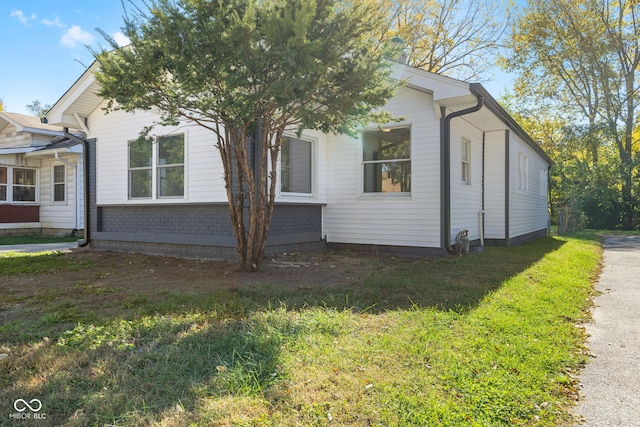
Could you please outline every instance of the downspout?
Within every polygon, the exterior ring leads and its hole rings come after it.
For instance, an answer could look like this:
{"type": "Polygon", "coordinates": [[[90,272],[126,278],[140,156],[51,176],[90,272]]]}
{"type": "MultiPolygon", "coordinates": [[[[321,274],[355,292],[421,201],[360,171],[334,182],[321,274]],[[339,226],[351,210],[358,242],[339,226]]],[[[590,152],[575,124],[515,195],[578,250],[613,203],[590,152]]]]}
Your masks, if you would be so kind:
{"type": "Polygon", "coordinates": [[[446,116],[446,106],[441,106],[441,190],[442,238],[442,245],[450,254],[457,254],[457,251],[452,248],[451,243],[451,151],[451,143],[450,139],[451,129],[451,119],[479,111],[484,106],[484,98],[472,90],[477,99],[477,105],[463,110],[455,111],[446,116]]]}
{"type": "Polygon", "coordinates": [[[88,246],[90,242],[89,199],[89,149],[87,141],[84,139],[71,134],[65,131],[64,135],[71,140],[82,144],[83,148],[83,188],[84,210],[84,236],[83,240],[78,241],[78,247],[84,247],[88,246]]]}

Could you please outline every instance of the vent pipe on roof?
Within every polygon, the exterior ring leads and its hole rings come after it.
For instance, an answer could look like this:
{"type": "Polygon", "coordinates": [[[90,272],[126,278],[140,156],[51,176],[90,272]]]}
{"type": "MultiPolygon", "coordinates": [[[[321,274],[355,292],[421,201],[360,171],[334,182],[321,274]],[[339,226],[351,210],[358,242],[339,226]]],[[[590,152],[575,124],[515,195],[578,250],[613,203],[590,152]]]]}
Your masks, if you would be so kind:
{"type": "Polygon", "coordinates": [[[451,241],[451,140],[451,119],[479,111],[484,106],[484,97],[481,95],[472,91],[477,99],[477,105],[463,110],[455,111],[447,115],[445,106],[441,106],[441,202],[442,242],[443,247],[451,254],[458,254],[458,251],[452,248],[451,241]]]}

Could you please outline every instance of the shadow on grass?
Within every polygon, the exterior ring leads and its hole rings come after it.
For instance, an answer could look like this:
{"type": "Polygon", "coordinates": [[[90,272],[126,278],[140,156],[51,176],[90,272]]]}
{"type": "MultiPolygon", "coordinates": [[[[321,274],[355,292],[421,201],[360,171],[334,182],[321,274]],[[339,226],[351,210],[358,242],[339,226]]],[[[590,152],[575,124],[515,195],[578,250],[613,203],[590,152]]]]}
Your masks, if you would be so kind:
{"type": "Polygon", "coordinates": [[[340,310],[351,309],[360,312],[380,313],[387,310],[432,307],[444,310],[466,310],[475,306],[489,293],[499,288],[504,281],[525,270],[551,252],[558,250],[565,242],[561,240],[548,237],[517,247],[488,247],[485,251],[464,256],[410,261],[389,258],[386,265],[377,265],[372,262],[366,277],[356,283],[340,286],[309,285],[292,287],[269,285],[241,286],[238,293],[247,303],[252,305],[251,310],[283,306],[292,309],[319,306],[340,310]]]}
{"type": "Polygon", "coordinates": [[[491,247],[482,252],[459,258],[412,260],[388,259],[385,265],[370,264],[369,272],[359,282],[343,286],[299,286],[251,285],[210,295],[186,294],[165,294],[161,301],[137,300],[128,301],[138,310],[135,314],[78,324],[39,343],[31,341],[0,362],[0,417],[13,412],[14,399],[40,399],[48,419],[37,425],[147,425],[161,420],[169,425],[220,423],[226,408],[219,407],[235,399],[252,398],[252,402],[265,402],[263,406],[242,408],[249,420],[269,413],[268,405],[279,400],[280,386],[286,382],[286,372],[282,372],[281,353],[284,345],[322,325],[323,332],[347,333],[341,329],[341,315],[348,311],[379,313],[387,310],[432,307],[443,310],[463,311],[473,308],[488,294],[496,290],[507,280],[561,247],[565,242],[559,239],[545,238],[520,247],[491,247]],[[331,310],[311,310],[303,316],[282,315],[282,306],[290,310],[323,307],[331,310]]]}

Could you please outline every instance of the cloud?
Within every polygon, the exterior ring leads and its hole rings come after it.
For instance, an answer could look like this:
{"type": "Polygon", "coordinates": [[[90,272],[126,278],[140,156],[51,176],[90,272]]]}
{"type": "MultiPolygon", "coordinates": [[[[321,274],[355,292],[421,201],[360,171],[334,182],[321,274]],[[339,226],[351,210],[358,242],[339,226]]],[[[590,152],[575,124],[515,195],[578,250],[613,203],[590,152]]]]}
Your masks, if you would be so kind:
{"type": "Polygon", "coordinates": [[[62,35],[61,42],[62,45],[70,48],[74,48],[79,45],[84,45],[89,44],[94,41],[94,36],[91,34],[85,31],[78,25],[73,25],[62,35]]]}
{"type": "Polygon", "coordinates": [[[35,20],[37,15],[33,14],[29,15],[25,15],[23,11],[21,10],[13,10],[10,14],[9,16],[15,18],[24,25],[27,26],[30,20],[35,20]]]}
{"type": "Polygon", "coordinates": [[[53,20],[46,18],[45,18],[39,21],[44,25],[50,27],[65,28],[68,26],[62,22],[59,17],[56,16],[53,20]]]}
{"type": "Polygon", "coordinates": [[[121,32],[116,32],[112,37],[117,44],[122,47],[122,46],[126,46],[130,44],[131,43],[129,38],[121,32]]]}

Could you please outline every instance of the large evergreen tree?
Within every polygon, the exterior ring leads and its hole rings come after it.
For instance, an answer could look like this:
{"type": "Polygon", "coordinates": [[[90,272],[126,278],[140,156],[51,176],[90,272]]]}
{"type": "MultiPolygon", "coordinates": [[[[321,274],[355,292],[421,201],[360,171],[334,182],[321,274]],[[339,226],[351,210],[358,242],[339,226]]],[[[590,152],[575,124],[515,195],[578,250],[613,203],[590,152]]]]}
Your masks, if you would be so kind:
{"type": "Polygon", "coordinates": [[[372,118],[371,111],[385,104],[395,88],[389,80],[390,64],[385,59],[385,48],[376,36],[383,15],[379,9],[363,3],[347,4],[332,0],[156,0],[148,3],[148,10],[136,10],[125,17],[124,33],[132,41],[130,46],[120,47],[111,39],[111,49],[93,53],[100,67],[96,77],[101,86],[100,95],[110,100],[107,108],[129,111],[153,109],[159,113],[163,125],[185,120],[209,129],[215,134],[224,169],[224,177],[241,268],[245,271],[258,270],[265,246],[275,202],[277,164],[283,133],[287,129],[317,129],[327,132],[352,132],[372,118]],[[254,143],[259,147],[255,168],[250,161],[250,150],[254,143]]]}

